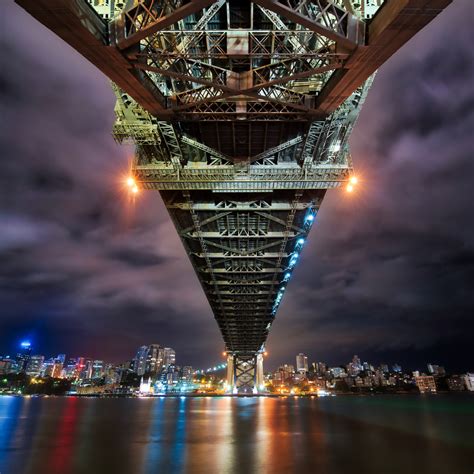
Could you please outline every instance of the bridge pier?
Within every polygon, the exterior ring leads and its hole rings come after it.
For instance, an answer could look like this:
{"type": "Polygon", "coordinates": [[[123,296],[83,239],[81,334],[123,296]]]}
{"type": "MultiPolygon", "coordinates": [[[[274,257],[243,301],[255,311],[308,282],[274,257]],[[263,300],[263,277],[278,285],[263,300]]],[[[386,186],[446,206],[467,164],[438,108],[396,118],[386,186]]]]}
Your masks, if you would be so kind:
{"type": "Polygon", "coordinates": [[[260,352],[256,354],[229,354],[227,358],[227,392],[233,394],[255,394],[262,393],[264,389],[263,362],[263,356],[260,352]]]}

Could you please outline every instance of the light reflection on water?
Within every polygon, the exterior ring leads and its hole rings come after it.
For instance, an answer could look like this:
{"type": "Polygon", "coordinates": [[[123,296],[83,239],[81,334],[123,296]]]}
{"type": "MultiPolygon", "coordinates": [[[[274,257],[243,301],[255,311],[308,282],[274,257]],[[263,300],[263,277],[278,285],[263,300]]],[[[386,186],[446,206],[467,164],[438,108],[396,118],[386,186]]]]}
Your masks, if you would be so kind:
{"type": "Polygon", "coordinates": [[[399,396],[315,398],[167,398],[145,399],[43,398],[0,397],[0,473],[5,474],[133,473],[219,473],[357,473],[420,473],[473,472],[472,455],[474,444],[474,397],[466,395],[440,395],[436,397],[399,396]]]}

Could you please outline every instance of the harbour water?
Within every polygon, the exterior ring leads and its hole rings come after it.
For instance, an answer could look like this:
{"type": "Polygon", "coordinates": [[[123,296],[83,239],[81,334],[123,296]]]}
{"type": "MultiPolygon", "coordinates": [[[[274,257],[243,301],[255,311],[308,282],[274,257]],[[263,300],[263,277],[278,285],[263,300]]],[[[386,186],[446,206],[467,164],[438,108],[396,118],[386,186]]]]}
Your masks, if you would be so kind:
{"type": "Polygon", "coordinates": [[[152,399],[52,397],[42,398],[0,397],[0,474],[76,474],[195,473],[200,474],[243,473],[314,473],[318,474],[361,473],[416,473],[471,474],[474,470],[474,397],[469,394],[447,394],[432,396],[405,395],[359,396],[345,396],[321,398],[233,398],[227,397],[205,398],[156,398],[152,399]]]}

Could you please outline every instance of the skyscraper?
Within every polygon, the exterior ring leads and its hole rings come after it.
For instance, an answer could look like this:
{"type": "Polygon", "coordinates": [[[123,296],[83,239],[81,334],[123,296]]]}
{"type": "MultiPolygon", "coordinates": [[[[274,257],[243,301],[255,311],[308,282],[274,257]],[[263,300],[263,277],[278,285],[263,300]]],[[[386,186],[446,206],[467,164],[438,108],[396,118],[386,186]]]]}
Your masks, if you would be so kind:
{"type": "Polygon", "coordinates": [[[164,368],[168,368],[171,365],[175,365],[175,351],[171,348],[164,347],[164,351],[163,364],[164,368]]]}
{"type": "Polygon", "coordinates": [[[305,373],[304,374],[308,372],[308,359],[306,355],[302,353],[299,353],[296,357],[296,362],[297,372],[301,373],[305,373]]]}
{"type": "Polygon", "coordinates": [[[134,372],[141,376],[145,373],[147,368],[148,346],[143,345],[145,346],[140,346],[137,352],[133,362],[133,368],[134,372]]]}
{"type": "Polygon", "coordinates": [[[27,366],[31,356],[32,347],[30,342],[28,341],[23,341],[20,345],[21,349],[19,353],[17,353],[16,359],[19,370],[19,371],[23,373],[26,372],[27,366]]]}
{"type": "Polygon", "coordinates": [[[159,373],[163,369],[164,349],[158,344],[151,344],[148,348],[146,370],[146,372],[155,375],[159,373]]]}

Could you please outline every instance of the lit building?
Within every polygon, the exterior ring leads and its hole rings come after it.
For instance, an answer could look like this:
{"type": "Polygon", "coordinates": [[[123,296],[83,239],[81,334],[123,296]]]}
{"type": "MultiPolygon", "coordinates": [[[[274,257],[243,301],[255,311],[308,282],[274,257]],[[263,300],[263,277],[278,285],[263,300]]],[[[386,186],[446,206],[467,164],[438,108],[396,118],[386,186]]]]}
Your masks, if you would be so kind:
{"type": "Polygon", "coordinates": [[[297,372],[306,374],[308,371],[308,359],[306,355],[302,353],[299,353],[296,357],[296,362],[297,372]]]}
{"type": "Polygon", "coordinates": [[[427,366],[429,373],[435,376],[442,376],[446,375],[446,373],[444,367],[434,364],[430,364],[432,363],[428,364],[427,365],[427,366]]]}
{"type": "Polygon", "coordinates": [[[361,363],[360,358],[356,355],[354,355],[352,361],[348,364],[347,369],[349,374],[353,376],[357,375],[359,372],[363,370],[363,367],[361,363]]]}
{"type": "Polygon", "coordinates": [[[148,347],[146,368],[146,372],[151,374],[156,375],[161,372],[162,368],[163,368],[164,350],[159,344],[153,344],[148,347]]]}
{"type": "Polygon", "coordinates": [[[468,373],[464,375],[464,382],[467,390],[470,391],[474,391],[474,373],[468,373]]]}
{"type": "Polygon", "coordinates": [[[458,375],[454,375],[446,379],[448,387],[450,391],[462,391],[465,389],[465,385],[464,378],[458,375]]]}
{"type": "Polygon", "coordinates": [[[192,382],[193,380],[193,374],[194,372],[192,367],[190,366],[183,366],[182,371],[182,379],[187,382],[192,382]]]}
{"type": "Polygon", "coordinates": [[[421,394],[422,393],[436,393],[436,385],[434,377],[432,376],[420,375],[422,376],[416,376],[415,378],[415,382],[421,394]]]}
{"type": "Polygon", "coordinates": [[[104,362],[101,360],[94,360],[92,364],[92,373],[91,378],[93,379],[97,379],[101,378],[104,374],[104,362]]]}
{"type": "Polygon", "coordinates": [[[10,357],[0,358],[0,374],[3,375],[8,374],[13,372],[17,372],[17,366],[16,361],[9,358],[10,357]]]}
{"type": "Polygon", "coordinates": [[[147,367],[148,350],[148,346],[145,346],[145,345],[140,347],[137,351],[136,355],[133,362],[133,368],[134,372],[138,374],[139,376],[143,376],[145,374],[147,367]]]}
{"type": "Polygon", "coordinates": [[[166,370],[170,365],[175,365],[176,360],[175,359],[175,351],[171,348],[164,347],[163,362],[163,366],[166,370]]]}
{"type": "Polygon", "coordinates": [[[45,358],[43,355],[33,355],[30,359],[27,366],[26,371],[27,375],[34,376],[39,376],[41,372],[42,368],[45,358]]]}
{"type": "Polygon", "coordinates": [[[26,372],[27,366],[31,356],[32,347],[30,342],[28,341],[24,341],[20,343],[21,351],[17,354],[16,359],[18,367],[20,372],[26,372]]]}

